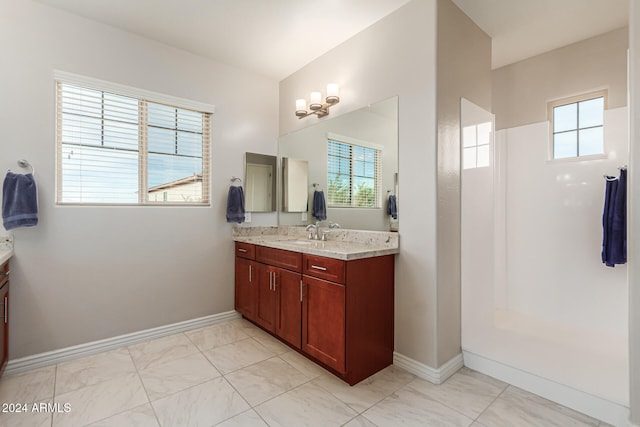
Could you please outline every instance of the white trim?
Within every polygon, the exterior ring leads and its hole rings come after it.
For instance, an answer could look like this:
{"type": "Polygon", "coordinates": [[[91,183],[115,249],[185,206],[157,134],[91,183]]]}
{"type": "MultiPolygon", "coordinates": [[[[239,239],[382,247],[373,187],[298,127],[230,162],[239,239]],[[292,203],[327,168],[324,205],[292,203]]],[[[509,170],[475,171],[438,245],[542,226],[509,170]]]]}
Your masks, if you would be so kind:
{"type": "Polygon", "coordinates": [[[600,420],[616,426],[625,426],[629,421],[629,408],[621,404],[606,399],[536,375],[476,354],[468,351],[463,351],[464,365],[471,369],[506,382],[517,387],[543,397],[552,401],[600,420]]]}
{"type": "Polygon", "coordinates": [[[461,353],[457,355],[437,369],[433,368],[399,353],[394,352],[393,357],[393,364],[423,379],[435,384],[441,384],[461,368],[463,367],[463,357],[461,353]]]}
{"type": "Polygon", "coordinates": [[[168,104],[174,106],[211,114],[215,113],[215,107],[214,105],[191,100],[125,85],[80,75],[58,70],[53,70],[53,78],[57,81],[61,81],[66,83],[80,85],[89,88],[114,93],[120,95],[133,97],[163,104],[168,104]]]}
{"type": "Polygon", "coordinates": [[[149,340],[191,330],[234,319],[240,318],[240,314],[234,310],[230,311],[185,321],[100,340],[38,354],[17,359],[11,360],[7,363],[4,373],[10,375],[75,359],[110,350],[127,346],[149,340]]]}

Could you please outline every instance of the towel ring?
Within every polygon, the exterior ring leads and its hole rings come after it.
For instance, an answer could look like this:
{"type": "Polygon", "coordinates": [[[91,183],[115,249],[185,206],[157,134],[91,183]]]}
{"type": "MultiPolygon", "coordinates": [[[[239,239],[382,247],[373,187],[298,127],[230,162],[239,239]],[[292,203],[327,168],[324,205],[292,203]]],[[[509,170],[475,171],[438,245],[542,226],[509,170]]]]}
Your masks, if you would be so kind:
{"type": "Polygon", "coordinates": [[[22,168],[31,168],[31,173],[33,174],[35,173],[35,169],[34,168],[28,161],[24,159],[21,159],[17,161],[17,164],[22,168]]]}

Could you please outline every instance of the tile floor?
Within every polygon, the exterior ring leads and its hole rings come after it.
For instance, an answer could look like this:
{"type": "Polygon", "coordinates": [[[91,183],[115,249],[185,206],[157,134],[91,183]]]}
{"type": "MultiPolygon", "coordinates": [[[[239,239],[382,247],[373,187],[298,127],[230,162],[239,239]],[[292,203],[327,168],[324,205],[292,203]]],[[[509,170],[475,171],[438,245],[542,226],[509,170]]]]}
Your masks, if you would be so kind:
{"type": "Polygon", "coordinates": [[[293,426],[346,427],[421,426],[470,426],[474,427],[565,426],[605,426],[605,424],[499,381],[465,368],[460,370],[443,384],[436,386],[401,369],[391,366],[354,387],[350,387],[245,320],[237,319],[231,321],[11,376],[0,379],[0,403],[25,403],[27,412],[0,413],[0,427],[105,426],[116,427],[139,426],[293,426]]]}

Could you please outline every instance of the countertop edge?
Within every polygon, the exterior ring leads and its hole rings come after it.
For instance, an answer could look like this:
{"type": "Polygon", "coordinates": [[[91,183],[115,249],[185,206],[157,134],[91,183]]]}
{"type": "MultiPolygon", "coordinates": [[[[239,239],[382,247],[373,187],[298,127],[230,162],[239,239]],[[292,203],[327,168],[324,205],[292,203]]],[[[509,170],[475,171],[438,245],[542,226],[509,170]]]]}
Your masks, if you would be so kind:
{"type": "Polygon", "coordinates": [[[333,251],[329,249],[322,249],[304,246],[295,246],[291,244],[286,244],[287,240],[280,240],[266,241],[257,239],[254,237],[246,237],[234,237],[234,241],[285,250],[300,253],[338,259],[346,261],[360,259],[397,254],[399,253],[399,247],[388,247],[378,246],[371,249],[367,249],[346,253],[333,251]]]}
{"type": "Polygon", "coordinates": [[[0,250],[0,264],[3,264],[11,258],[14,254],[13,250],[11,249],[7,250],[0,250]]]}

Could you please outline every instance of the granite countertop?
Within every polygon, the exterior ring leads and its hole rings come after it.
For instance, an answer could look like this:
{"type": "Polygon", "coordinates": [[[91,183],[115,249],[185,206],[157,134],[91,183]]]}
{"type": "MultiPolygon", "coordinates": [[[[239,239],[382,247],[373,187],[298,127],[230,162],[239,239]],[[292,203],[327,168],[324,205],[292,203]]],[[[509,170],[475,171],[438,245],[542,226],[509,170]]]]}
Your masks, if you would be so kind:
{"type": "Polygon", "coordinates": [[[302,227],[281,226],[279,227],[243,227],[234,230],[233,238],[235,241],[248,243],[280,249],[344,260],[353,260],[399,253],[398,233],[390,232],[381,232],[357,230],[331,229],[327,237],[327,241],[312,240],[308,239],[306,230],[302,227]]]}
{"type": "Polygon", "coordinates": [[[3,264],[13,256],[13,250],[11,249],[0,248],[0,264],[3,264]]]}

